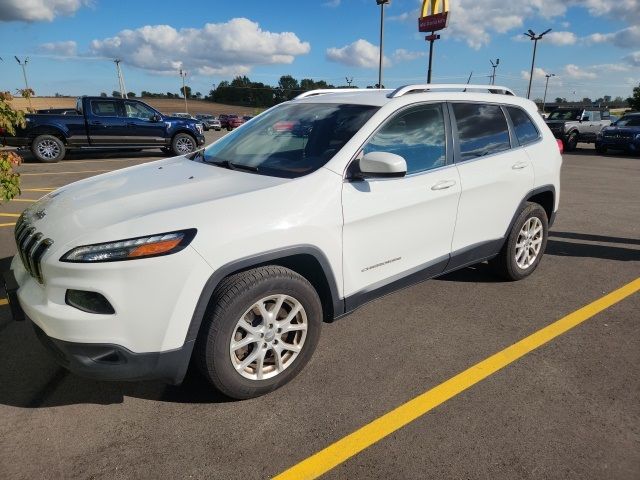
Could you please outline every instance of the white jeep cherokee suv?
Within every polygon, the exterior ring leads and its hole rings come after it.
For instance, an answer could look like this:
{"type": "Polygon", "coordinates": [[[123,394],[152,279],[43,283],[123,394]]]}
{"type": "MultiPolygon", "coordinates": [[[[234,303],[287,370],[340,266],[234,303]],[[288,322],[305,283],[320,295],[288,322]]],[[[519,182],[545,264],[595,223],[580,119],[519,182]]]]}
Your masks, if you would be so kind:
{"type": "Polygon", "coordinates": [[[508,280],[520,280],[535,271],[545,249],[548,230],[558,209],[561,156],[555,139],[531,101],[516,97],[507,88],[461,85],[413,85],[394,90],[311,91],[265,112],[200,152],[120,170],[70,184],[42,198],[22,215],[14,228],[18,252],[4,278],[15,318],[25,314],[32,321],[39,338],[61,364],[73,372],[100,379],[160,379],[179,384],[192,358],[214,386],[232,398],[249,398],[274,390],[295,377],[309,360],[317,344],[322,323],[346,315],[367,302],[395,290],[487,259],[508,280]]]}

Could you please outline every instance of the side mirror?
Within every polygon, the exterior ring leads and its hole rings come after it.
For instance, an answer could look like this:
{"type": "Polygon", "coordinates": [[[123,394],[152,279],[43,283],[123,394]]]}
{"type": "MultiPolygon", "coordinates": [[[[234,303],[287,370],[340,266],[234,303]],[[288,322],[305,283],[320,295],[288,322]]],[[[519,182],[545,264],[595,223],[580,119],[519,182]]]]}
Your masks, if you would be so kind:
{"type": "Polygon", "coordinates": [[[154,114],[151,118],[150,120],[153,122],[157,122],[161,121],[162,117],[160,115],[156,114],[154,114]]]}
{"type": "Polygon", "coordinates": [[[371,152],[364,155],[359,161],[359,169],[353,176],[360,179],[373,178],[400,178],[405,176],[407,172],[407,165],[405,159],[399,155],[387,152],[371,152]]]}

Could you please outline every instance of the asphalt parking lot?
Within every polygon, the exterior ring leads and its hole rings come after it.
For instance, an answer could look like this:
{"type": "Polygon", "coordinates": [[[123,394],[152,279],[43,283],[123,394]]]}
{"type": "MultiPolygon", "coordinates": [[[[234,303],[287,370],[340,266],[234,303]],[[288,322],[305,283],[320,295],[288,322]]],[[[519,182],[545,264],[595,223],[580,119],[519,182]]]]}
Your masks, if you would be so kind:
{"type": "MultiPolygon", "coordinates": [[[[618,155],[596,156],[592,146],[582,145],[580,150],[564,156],[561,207],[539,270],[522,282],[503,283],[482,264],[406,289],[366,305],[349,317],[325,326],[316,354],[302,374],[281,390],[260,398],[236,403],[220,396],[194,373],[179,387],[159,383],[104,383],[76,377],[57,366],[37,340],[28,322],[11,322],[7,305],[0,306],[0,478],[94,479],[147,478],[257,479],[274,477],[377,418],[535,332],[640,277],[640,157],[618,155]]],[[[634,293],[513,362],[328,471],[323,479],[640,479],[640,293],[634,293]]],[[[99,173],[163,158],[158,152],[76,155],[58,164],[48,165],[28,161],[21,167],[23,196],[0,207],[0,257],[4,269],[15,252],[12,224],[23,209],[50,190],[99,173]]],[[[208,142],[223,133],[207,132],[208,142]]]]}

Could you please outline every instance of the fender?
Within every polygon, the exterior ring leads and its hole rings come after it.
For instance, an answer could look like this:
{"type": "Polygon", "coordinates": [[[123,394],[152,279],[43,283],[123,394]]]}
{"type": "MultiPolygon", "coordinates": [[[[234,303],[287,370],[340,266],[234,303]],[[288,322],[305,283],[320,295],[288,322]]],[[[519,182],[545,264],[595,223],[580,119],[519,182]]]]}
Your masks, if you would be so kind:
{"type": "Polygon", "coordinates": [[[29,131],[29,137],[32,141],[36,137],[40,135],[53,135],[62,138],[66,143],[69,138],[69,131],[65,126],[61,126],[57,124],[50,125],[41,125],[35,127],[29,131]]]}
{"type": "Polygon", "coordinates": [[[520,203],[513,216],[505,233],[504,238],[505,242],[517,218],[522,211],[525,207],[530,198],[541,193],[550,192],[553,194],[554,201],[554,205],[552,209],[552,213],[548,220],[549,227],[552,226],[555,219],[556,211],[554,210],[555,206],[556,191],[553,185],[550,184],[538,187],[528,192],[520,203]]]}

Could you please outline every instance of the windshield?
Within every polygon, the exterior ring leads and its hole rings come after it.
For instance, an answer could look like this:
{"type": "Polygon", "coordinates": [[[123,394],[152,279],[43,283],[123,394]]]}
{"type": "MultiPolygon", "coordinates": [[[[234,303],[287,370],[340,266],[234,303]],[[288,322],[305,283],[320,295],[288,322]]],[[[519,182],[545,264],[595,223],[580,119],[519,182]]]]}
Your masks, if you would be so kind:
{"type": "Polygon", "coordinates": [[[573,109],[571,110],[557,110],[553,112],[549,115],[548,120],[578,120],[581,118],[582,110],[580,109],[573,109]]]}
{"type": "Polygon", "coordinates": [[[284,104],[258,116],[241,128],[227,135],[204,150],[203,161],[222,165],[230,163],[240,168],[247,167],[259,174],[289,178],[294,178],[308,174],[323,166],[339,151],[379,108],[374,106],[333,104],[305,104],[284,104]]]}
{"type": "Polygon", "coordinates": [[[614,123],[615,126],[640,126],[640,115],[627,115],[629,116],[624,116],[614,123]]]}

